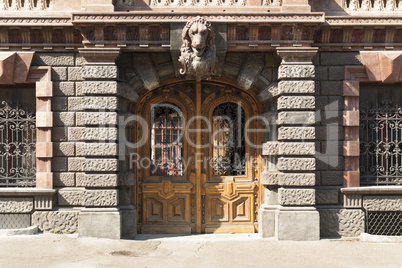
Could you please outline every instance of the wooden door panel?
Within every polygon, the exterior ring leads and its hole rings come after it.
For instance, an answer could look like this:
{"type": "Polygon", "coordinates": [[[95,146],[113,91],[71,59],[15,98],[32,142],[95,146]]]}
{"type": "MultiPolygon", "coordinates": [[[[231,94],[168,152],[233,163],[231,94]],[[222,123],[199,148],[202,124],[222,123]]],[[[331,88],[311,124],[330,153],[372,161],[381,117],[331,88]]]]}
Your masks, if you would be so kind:
{"type": "Polygon", "coordinates": [[[208,208],[207,219],[211,222],[227,222],[229,219],[229,214],[228,203],[223,200],[220,199],[219,196],[209,196],[207,201],[209,204],[208,208]]]}
{"type": "Polygon", "coordinates": [[[157,200],[157,197],[152,196],[148,196],[146,197],[147,203],[147,208],[149,209],[143,210],[146,212],[146,216],[145,218],[147,222],[163,222],[164,220],[163,213],[164,211],[163,206],[163,202],[157,200]]]}
{"type": "Polygon", "coordinates": [[[254,224],[254,198],[257,188],[255,182],[245,183],[236,183],[232,181],[222,183],[209,183],[205,184],[206,197],[205,200],[205,232],[210,233],[245,232],[254,232],[255,229],[254,224]]]}
{"type": "Polygon", "coordinates": [[[141,233],[191,233],[191,191],[194,186],[190,183],[173,183],[169,180],[164,180],[160,183],[142,183],[143,211],[144,224],[141,229],[141,233]]]}

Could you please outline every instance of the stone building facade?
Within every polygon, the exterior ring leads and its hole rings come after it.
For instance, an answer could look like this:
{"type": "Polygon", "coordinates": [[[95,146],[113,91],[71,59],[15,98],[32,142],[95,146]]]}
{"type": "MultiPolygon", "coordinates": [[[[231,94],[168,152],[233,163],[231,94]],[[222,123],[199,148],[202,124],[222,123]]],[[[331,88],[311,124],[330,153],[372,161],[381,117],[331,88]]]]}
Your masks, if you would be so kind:
{"type": "Polygon", "coordinates": [[[116,238],[131,237],[138,233],[193,233],[258,232],[264,237],[275,237],[280,240],[309,240],[358,236],[362,233],[401,235],[402,209],[402,109],[402,2],[395,0],[362,1],[344,0],[309,1],[305,0],[172,1],[106,0],[14,0],[0,2],[0,139],[0,228],[20,228],[36,225],[44,232],[77,233],[81,236],[116,238]],[[220,133],[233,137],[240,145],[227,146],[220,133]],[[222,126],[229,118],[241,121],[234,127],[222,126]],[[235,167],[232,156],[234,150],[242,160],[235,167]],[[184,137],[173,143],[173,135],[184,137]],[[157,154],[163,159],[155,163],[157,154]]]}

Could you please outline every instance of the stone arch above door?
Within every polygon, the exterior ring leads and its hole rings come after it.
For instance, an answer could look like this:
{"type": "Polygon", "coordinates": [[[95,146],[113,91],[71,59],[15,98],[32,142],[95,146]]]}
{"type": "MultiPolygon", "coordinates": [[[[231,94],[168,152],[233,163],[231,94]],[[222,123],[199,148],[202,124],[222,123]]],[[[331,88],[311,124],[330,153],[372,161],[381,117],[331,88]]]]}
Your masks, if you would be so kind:
{"type": "MultiPolygon", "coordinates": [[[[260,102],[265,102],[271,97],[277,95],[278,69],[280,62],[278,56],[274,53],[251,52],[247,53],[228,52],[224,62],[218,63],[222,66],[217,76],[213,76],[211,81],[224,82],[246,90],[252,90],[257,93],[260,102]]],[[[175,63],[178,59],[173,59],[170,53],[154,52],[156,53],[147,53],[124,53],[118,58],[117,63],[119,70],[119,79],[124,82],[137,92],[144,90],[151,90],[170,83],[179,81],[184,79],[184,76],[176,76],[175,63]]]]}

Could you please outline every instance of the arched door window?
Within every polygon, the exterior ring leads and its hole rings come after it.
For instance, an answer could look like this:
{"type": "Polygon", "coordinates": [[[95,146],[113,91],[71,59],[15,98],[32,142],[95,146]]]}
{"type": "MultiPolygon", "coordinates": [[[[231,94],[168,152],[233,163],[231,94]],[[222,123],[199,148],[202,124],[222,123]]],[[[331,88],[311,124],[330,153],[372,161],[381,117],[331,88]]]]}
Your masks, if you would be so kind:
{"type": "Polygon", "coordinates": [[[245,131],[244,127],[245,123],[245,114],[243,109],[239,104],[228,102],[216,107],[213,112],[213,134],[212,138],[213,142],[213,170],[214,176],[242,176],[246,174],[246,166],[245,155],[246,157],[245,131]]]}
{"type": "Polygon", "coordinates": [[[179,107],[170,103],[160,103],[153,106],[151,112],[151,167],[150,174],[153,176],[183,176],[183,163],[182,159],[183,153],[183,113],[179,107]]]}

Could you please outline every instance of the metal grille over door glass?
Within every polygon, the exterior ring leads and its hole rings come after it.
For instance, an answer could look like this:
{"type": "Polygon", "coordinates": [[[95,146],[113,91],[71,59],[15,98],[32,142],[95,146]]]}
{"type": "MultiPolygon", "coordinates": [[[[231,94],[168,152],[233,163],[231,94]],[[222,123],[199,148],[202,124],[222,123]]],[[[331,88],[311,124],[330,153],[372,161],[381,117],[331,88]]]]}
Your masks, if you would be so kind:
{"type": "Polygon", "coordinates": [[[245,143],[245,115],[244,111],[240,105],[235,103],[224,103],[216,107],[213,113],[213,134],[212,138],[213,142],[213,164],[214,176],[241,176],[246,174],[245,159],[246,148],[245,143]]]}
{"type": "Polygon", "coordinates": [[[36,166],[35,168],[36,146],[36,124],[35,105],[32,107],[21,107],[21,105],[14,103],[7,103],[6,101],[2,101],[0,105],[0,160],[1,164],[0,169],[0,186],[34,186],[35,182],[36,166]]]}
{"type": "Polygon", "coordinates": [[[183,176],[183,162],[182,158],[183,154],[183,115],[181,109],[175,105],[168,103],[159,103],[152,107],[151,116],[151,170],[150,174],[154,176],[183,176]]]}
{"type": "Polygon", "coordinates": [[[360,161],[361,185],[402,185],[402,107],[388,101],[383,103],[370,106],[364,106],[360,108],[360,161]]]}

